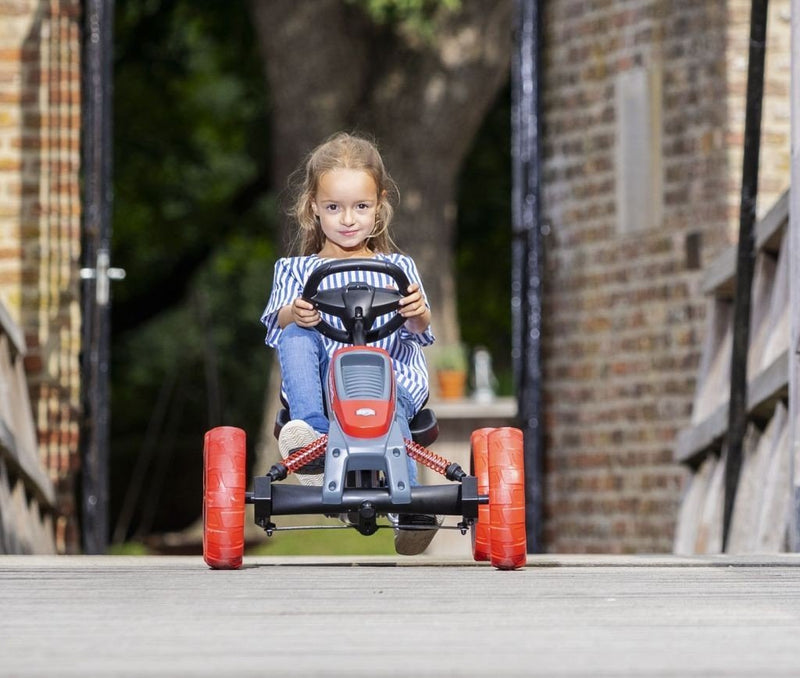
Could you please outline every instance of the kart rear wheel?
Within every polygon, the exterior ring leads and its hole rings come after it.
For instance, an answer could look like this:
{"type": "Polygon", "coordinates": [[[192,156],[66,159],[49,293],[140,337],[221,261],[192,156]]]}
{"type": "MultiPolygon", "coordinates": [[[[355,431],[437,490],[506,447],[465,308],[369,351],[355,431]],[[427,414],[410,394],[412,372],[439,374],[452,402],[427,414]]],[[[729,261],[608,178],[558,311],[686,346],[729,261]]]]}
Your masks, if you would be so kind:
{"type": "Polygon", "coordinates": [[[491,430],[488,436],[488,464],[491,537],[491,564],[498,569],[505,570],[521,568],[526,564],[527,545],[525,519],[525,499],[523,441],[522,433],[519,429],[508,427],[491,430]]]}
{"type": "MultiPolygon", "coordinates": [[[[495,429],[489,428],[474,430],[471,436],[471,474],[477,478],[478,495],[489,495],[488,464],[488,434],[495,429]]],[[[491,552],[490,541],[491,537],[490,514],[489,504],[480,504],[478,508],[478,519],[471,527],[472,552],[475,561],[489,561],[491,552]]]]}
{"type": "Polygon", "coordinates": [[[204,560],[213,569],[236,569],[241,568],[244,548],[245,485],[246,481],[246,438],[244,430],[234,427],[216,427],[205,434],[204,447],[203,543],[204,560]]]}

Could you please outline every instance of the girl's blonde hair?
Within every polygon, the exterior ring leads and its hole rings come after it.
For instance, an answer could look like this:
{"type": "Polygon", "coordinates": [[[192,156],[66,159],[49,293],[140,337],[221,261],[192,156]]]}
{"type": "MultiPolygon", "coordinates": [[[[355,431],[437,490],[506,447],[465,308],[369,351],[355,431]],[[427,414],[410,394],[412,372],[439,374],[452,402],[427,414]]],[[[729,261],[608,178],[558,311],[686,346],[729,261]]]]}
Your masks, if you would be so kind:
{"type": "Polygon", "coordinates": [[[317,191],[320,178],[327,172],[337,169],[363,170],[369,174],[375,182],[378,200],[374,230],[367,240],[367,248],[373,252],[389,253],[397,249],[389,234],[389,227],[394,211],[392,203],[398,200],[399,194],[397,187],[387,171],[376,145],[365,138],[344,132],[340,132],[330,137],[311,152],[305,162],[301,185],[292,212],[300,227],[299,237],[301,255],[306,256],[320,252],[326,241],[318,220],[313,211],[312,204],[317,191]]]}

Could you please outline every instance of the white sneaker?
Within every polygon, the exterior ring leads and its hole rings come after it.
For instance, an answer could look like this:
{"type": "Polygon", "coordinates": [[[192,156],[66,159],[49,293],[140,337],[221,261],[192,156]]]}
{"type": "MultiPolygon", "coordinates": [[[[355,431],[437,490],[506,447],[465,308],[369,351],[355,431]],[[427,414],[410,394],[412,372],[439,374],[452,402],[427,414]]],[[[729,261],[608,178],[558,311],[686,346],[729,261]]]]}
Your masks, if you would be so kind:
{"type": "MultiPolygon", "coordinates": [[[[281,458],[286,459],[292,452],[303,448],[312,443],[322,435],[316,431],[306,422],[302,420],[290,420],[280,431],[278,443],[281,458]]],[[[322,464],[318,465],[320,472],[311,474],[299,473],[294,474],[300,483],[307,486],[321,486],[323,481],[322,464]]]]}
{"type": "Polygon", "coordinates": [[[417,555],[423,552],[429,545],[437,533],[443,521],[443,516],[420,514],[392,514],[389,519],[395,524],[394,535],[395,551],[401,555],[417,555]]]}

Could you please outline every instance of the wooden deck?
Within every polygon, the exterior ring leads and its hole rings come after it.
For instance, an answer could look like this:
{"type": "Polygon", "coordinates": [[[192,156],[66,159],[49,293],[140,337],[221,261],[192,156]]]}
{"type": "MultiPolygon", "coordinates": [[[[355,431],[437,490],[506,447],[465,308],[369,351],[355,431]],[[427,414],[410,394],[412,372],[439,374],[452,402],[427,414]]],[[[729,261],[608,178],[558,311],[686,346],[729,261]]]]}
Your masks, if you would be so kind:
{"type": "Polygon", "coordinates": [[[0,556],[0,589],[4,606],[0,621],[0,675],[27,676],[349,676],[606,676],[638,678],[645,676],[755,676],[763,678],[797,676],[800,662],[800,556],[753,557],[587,556],[530,556],[528,568],[502,573],[482,563],[421,557],[351,557],[245,558],[244,570],[211,572],[198,557],[162,557],[0,556]]]}

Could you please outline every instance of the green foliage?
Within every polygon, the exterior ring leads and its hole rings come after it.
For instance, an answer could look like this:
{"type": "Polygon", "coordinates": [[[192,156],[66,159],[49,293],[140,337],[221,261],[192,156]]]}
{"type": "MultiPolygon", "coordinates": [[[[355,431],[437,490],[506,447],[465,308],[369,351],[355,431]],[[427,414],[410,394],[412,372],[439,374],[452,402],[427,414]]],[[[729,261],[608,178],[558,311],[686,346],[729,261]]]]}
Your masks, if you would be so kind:
{"type": "Polygon", "coordinates": [[[125,556],[143,556],[152,555],[147,546],[140,542],[131,541],[119,544],[114,544],[109,547],[106,554],[108,555],[125,556]]]}
{"type": "Polygon", "coordinates": [[[266,167],[266,100],[244,3],[205,3],[201,12],[196,9],[197,2],[160,0],[143,4],[131,1],[118,3],[116,32],[114,121],[115,147],[115,198],[114,243],[117,263],[122,257],[130,278],[117,292],[120,301],[141,291],[140,280],[147,284],[146,274],[154,266],[168,265],[181,250],[190,249],[228,229],[243,216],[230,210],[231,201],[266,167]]]}
{"type": "Polygon", "coordinates": [[[354,529],[315,529],[310,530],[277,532],[263,543],[248,551],[248,555],[287,556],[304,555],[395,555],[393,533],[391,529],[381,529],[371,536],[363,536],[354,529]]]}
{"type": "Polygon", "coordinates": [[[127,280],[114,286],[115,311],[138,299],[157,308],[169,293],[167,277],[174,270],[186,270],[177,303],[123,334],[115,333],[112,346],[111,519],[114,524],[138,466],[147,470],[130,527],[156,531],[179,529],[197,519],[202,491],[202,440],[205,429],[223,423],[246,429],[251,449],[259,430],[270,358],[258,319],[268,296],[274,260],[275,198],[267,190],[267,97],[245,2],[221,3],[180,0],[127,1],[116,3],[114,122],[114,263],[127,269],[127,280]]]}
{"type": "Polygon", "coordinates": [[[351,3],[362,7],[378,25],[395,25],[412,35],[429,38],[433,35],[436,14],[441,11],[456,11],[461,6],[461,0],[346,0],[351,3]]]}
{"type": "Polygon", "coordinates": [[[470,347],[485,346],[492,355],[494,369],[499,381],[499,394],[510,395],[512,387],[511,345],[512,341],[511,294],[511,172],[510,88],[505,87],[483,124],[465,161],[459,181],[456,257],[459,320],[462,340],[470,347]]]}
{"type": "Polygon", "coordinates": [[[468,368],[468,362],[466,348],[461,344],[436,344],[429,350],[430,364],[435,370],[443,370],[466,371],[468,368]]]}
{"type": "Polygon", "coordinates": [[[146,532],[181,529],[198,517],[202,487],[202,452],[204,431],[220,423],[245,428],[250,454],[260,429],[271,354],[263,345],[263,329],[257,321],[269,290],[274,254],[270,243],[239,235],[217,249],[209,264],[196,276],[189,299],[140,328],[116,339],[113,350],[112,487],[112,506],[118,509],[137,463],[147,465],[147,480],[138,500],[134,523],[146,532]]]}

